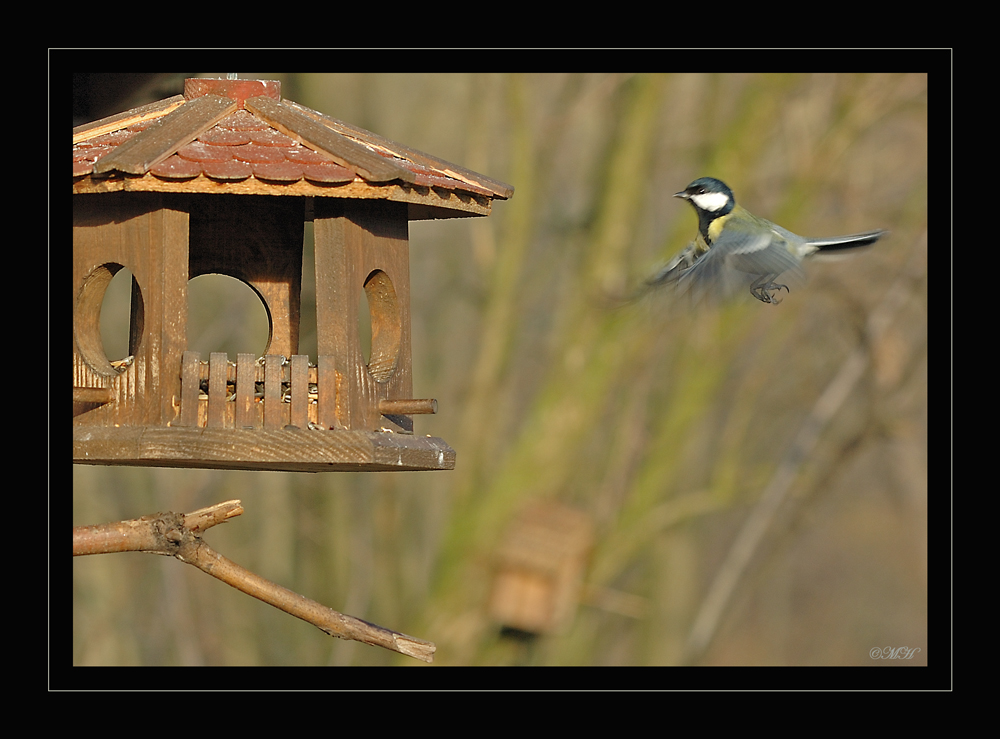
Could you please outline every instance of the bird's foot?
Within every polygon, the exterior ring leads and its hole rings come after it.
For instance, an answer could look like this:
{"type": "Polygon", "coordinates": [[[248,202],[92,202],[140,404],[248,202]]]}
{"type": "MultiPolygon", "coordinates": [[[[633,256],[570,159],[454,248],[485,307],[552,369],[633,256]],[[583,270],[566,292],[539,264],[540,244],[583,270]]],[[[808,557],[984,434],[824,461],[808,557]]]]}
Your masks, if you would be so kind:
{"type": "Polygon", "coordinates": [[[779,289],[784,289],[790,293],[790,291],[787,285],[770,282],[766,284],[760,285],[756,285],[751,288],[751,294],[760,301],[770,304],[778,304],[782,301],[774,295],[781,290],[779,289]]]}

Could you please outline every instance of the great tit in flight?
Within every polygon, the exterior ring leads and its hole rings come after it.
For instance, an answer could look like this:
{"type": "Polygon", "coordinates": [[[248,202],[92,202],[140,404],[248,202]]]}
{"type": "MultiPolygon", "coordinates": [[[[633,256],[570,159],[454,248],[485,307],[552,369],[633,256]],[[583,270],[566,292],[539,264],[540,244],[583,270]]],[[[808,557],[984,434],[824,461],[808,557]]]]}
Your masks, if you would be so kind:
{"type": "Polygon", "coordinates": [[[752,296],[765,303],[779,303],[774,294],[788,286],[773,281],[785,272],[800,272],[802,260],[818,253],[830,253],[872,245],[887,232],[878,230],[852,235],[819,239],[810,239],[799,236],[767,220],[755,216],[736,203],[731,189],[718,179],[704,177],[695,180],[675,196],[688,201],[698,214],[699,232],[694,242],[669,262],[647,282],[647,289],[672,284],[678,292],[692,294],[696,297],[727,297],[737,290],[748,286],[752,296]]]}

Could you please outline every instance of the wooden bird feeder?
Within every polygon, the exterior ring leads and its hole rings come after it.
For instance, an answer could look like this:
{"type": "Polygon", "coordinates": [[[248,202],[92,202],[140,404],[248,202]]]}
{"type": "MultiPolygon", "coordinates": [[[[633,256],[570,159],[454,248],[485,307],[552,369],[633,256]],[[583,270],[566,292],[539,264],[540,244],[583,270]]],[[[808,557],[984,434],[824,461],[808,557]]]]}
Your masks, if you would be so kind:
{"type": "Polygon", "coordinates": [[[413,435],[412,415],[436,412],[436,401],[412,398],[408,221],[490,215],[492,200],[510,198],[513,188],[282,99],[278,81],[188,79],[179,95],[74,129],[73,165],[74,395],[74,462],[96,464],[300,471],[452,469],[456,454],[442,439],[413,435]],[[188,281],[207,272],[231,276],[250,286],[263,302],[271,325],[265,355],[212,353],[207,358],[188,350],[188,281]],[[106,287],[122,267],[133,273],[128,357],[112,363],[102,345],[99,320],[106,287]],[[305,221],[315,223],[317,362],[298,352],[305,221]],[[371,356],[365,361],[357,329],[361,290],[366,293],[372,325],[371,356]]]}

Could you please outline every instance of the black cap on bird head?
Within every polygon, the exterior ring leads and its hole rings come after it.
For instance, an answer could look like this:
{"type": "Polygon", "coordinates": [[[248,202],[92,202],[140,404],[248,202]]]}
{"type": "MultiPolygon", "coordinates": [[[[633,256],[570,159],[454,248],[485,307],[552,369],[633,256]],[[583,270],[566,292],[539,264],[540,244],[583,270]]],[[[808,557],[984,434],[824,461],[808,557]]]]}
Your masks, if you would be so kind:
{"type": "Polygon", "coordinates": [[[731,212],[735,205],[735,200],[731,189],[723,182],[717,179],[709,177],[703,177],[693,181],[682,191],[675,194],[675,196],[687,200],[695,209],[699,219],[699,230],[707,242],[711,243],[708,234],[708,228],[712,221],[731,212]]]}
{"type": "MultiPolygon", "coordinates": [[[[723,196],[725,200],[732,204],[736,202],[732,191],[723,181],[710,177],[702,177],[693,181],[682,191],[673,195],[690,201],[696,196],[701,195],[716,195],[723,196]]],[[[723,198],[719,197],[719,202],[723,202],[723,198]]]]}

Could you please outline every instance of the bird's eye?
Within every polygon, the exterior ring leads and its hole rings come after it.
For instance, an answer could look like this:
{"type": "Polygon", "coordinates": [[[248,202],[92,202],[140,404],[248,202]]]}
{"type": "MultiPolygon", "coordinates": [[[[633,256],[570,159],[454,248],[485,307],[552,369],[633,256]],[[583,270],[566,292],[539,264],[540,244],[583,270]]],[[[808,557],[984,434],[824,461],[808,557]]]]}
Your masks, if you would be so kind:
{"type": "Polygon", "coordinates": [[[706,190],[704,186],[700,186],[702,187],[697,188],[696,194],[703,194],[707,191],[706,190]]]}

